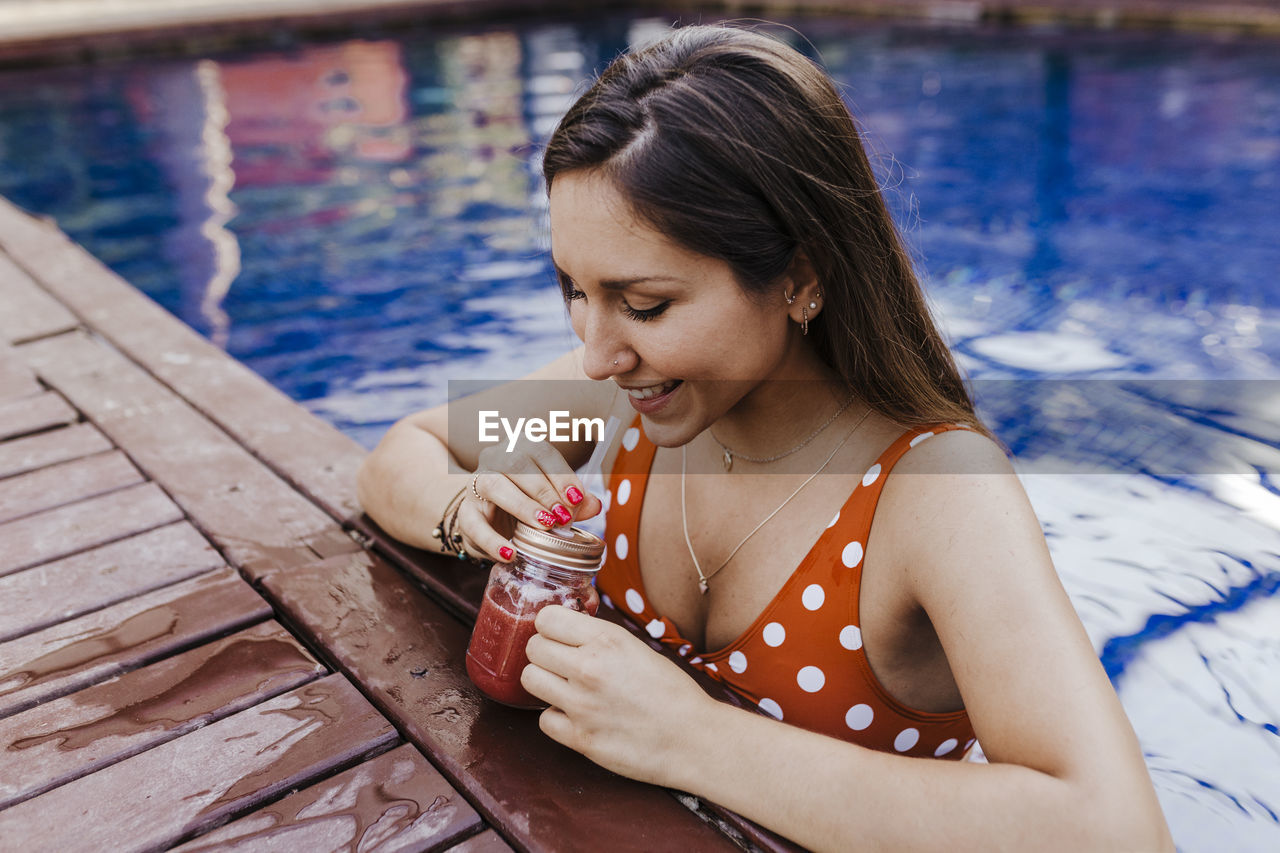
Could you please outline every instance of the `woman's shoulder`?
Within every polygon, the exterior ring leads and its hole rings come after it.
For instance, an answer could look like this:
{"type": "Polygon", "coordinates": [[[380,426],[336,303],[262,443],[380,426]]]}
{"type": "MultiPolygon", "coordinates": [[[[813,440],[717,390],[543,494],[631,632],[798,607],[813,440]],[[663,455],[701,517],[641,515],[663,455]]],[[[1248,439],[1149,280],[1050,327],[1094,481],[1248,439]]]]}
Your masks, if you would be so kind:
{"type": "Polygon", "coordinates": [[[994,440],[974,429],[918,430],[919,436],[932,431],[926,440],[916,441],[895,465],[893,475],[885,484],[876,512],[877,534],[894,543],[893,553],[902,570],[920,575],[957,567],[953,558],[959,545],[985,539],[1016,551],[1043,548],[1043,534],[1020,480],[1003,448],[994,440]]]}

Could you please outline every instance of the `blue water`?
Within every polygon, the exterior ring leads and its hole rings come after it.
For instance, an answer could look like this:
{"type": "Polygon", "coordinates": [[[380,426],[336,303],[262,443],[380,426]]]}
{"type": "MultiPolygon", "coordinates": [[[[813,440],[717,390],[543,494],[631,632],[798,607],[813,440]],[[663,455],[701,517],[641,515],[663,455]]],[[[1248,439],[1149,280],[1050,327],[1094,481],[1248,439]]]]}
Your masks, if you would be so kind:
{"type": "MultiPolygon", "coordinates": [[[[1163,33],[950,29],[808,18],[794,44],[825,62],[865,125],[883,183],[926,277],[929,295],[990,421],[1015,454],[1064,582],[1133,722],[1181,850],[1280,850],[1280,285],[1280,51],[1273,42],[1163,33]]],[[[659,20],[605,18],[578,23],[524,24],[306,44],[257,53],[0,72],[0,194],[47,215],[136,285],[299,401],[369,447],[396,417],[444,401],[448,379],[516,377],[574,345],[546,258],[543,190],[537,178],[537,148],[586,75],[628,44],[663,28],[659,20]]]]}

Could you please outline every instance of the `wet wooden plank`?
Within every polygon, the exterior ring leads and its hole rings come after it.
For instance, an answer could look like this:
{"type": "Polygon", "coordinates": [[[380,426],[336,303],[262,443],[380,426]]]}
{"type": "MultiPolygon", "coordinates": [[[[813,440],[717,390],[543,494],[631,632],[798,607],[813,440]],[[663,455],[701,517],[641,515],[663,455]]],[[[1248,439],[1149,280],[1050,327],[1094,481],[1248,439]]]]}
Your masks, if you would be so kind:
{"type": "Polygon", "coordinates": [[[121,451],[111,451],[51,466],[29,473],[0,481],[0,523],[120,489],[143,482],[144,478],[121,451]]]}
{"type": "Polygon", "coordinates": [[[78,415],[60,396],[53,392],[45,392],[34,397],[4,402],[0,402],[0,441],[19,436],[33,433],[54,427],[72,424],[78,420],[78,415]]]}
{"type": "Polygon", "coordinates": [[[286,798],[175,849],[183,853],[234,850],[372,851],[413,851],[435,849],[482,826],[479,815],[412,746],[407,744],[286,798]]]}
{"type": "Polygon", "coordinates": [[[0,235],[7,249],[25,265],[46,289],[83,318],[88,325],[178,393],[338,519],[344,519],[358,512],[354,476],[366,451],[332,426],[317,418],[207,340],[195,333],[60,232],[53,224],[41,222],[0,199],[0,235]]]}
{"type": "Polygon", "coordinates": [[[66,307],[42,288],[4,253],[0,251],[0,304],[4,305],[4,311],[0,313],[0,340],[15,342],[58,333],[75,327],[79,322],[66,307]]]}
{"type": "Polygon", "coordinates": [[[365,754],[381,751],[396,740],[396,732],[348,682],[336,675],[309,684],[0,812],[0,837],[38,842],[43,849],[62,851],[139,851],[160,849],[242,813],[291,788],[304,785],[365,754]]]}
{"type": "Polygon", "coordinates": [[[263,465],[244,448],[147,373],[114,350],[77,332],[25,345],[19,349],[30,365],[112,438],[149,477],[161,483],[198,526],[251,578],[281,567],[314,561],[318,555],[352,552],[360,549],[333,519],[263,465]]]}
{"type": "Polygon", "coordinates": [[[111,449],[111,442],[91,424],[81,423],[64,428],[0,443],[0,478],[12,476],[111,449]]]}
{"type": "Polygon", "coordinates": [[[369,696],[476,806],[487,821],[527,850],[577,850],[646,851],[655,849],[738,850],[731,842],[664,791],[608,772],[548,738],[539,731],[536,713],[517,711],[483,699],[466,678],[463,662],[470,629],[434,603],[386,562],[367,553],[340,557],[264,578],[264,591],[298,631],[324,647],[369,696]]]}
{"type": "Polygon", "coordinates": [[[225,566],[222,556],[189,524],[180,522],[0,578],[0,642],[30,633],[116,603],[225,566]]]}
{"type": "Polygon", "coordinates": [[[12,521],[0,525],[0,576],[180,520],[183,516],[181,511],[155,483],[144,483],[126,489],[12,521]]]}
{"type": "Polygon", "coordinates": [[[5,772],[0,778],[0,810],[260,703],[326,674],[326,670],[299,643],[275,622],[267,622],[0,721],[0,753],[5,755],[5,772]]]}
{"type": "Polygon", "coordinates": [[[505,842],[497,832],[490,828],[478,834],[473,836],[458,844],[448,848],[449,853],[508,853],[514,849],[505,842]]]}
{"type": "Polygon", "coordinates": [[[0,718],[137,668],[210,639],[251,625],[272,616],[269,605],[230,569],[203,575],[0,645],[0,718]]]}

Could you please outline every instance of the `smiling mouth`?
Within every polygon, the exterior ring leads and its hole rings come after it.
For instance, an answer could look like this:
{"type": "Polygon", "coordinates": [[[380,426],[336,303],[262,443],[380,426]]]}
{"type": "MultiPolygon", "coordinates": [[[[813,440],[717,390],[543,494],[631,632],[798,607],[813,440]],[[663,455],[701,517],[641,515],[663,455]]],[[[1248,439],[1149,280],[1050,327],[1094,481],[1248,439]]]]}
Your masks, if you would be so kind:
{"type": "Polygon", "coordinates": [[[661,396],[675,390],[684,380],[672,380],[664,383],[638,388],[630,388],[624,389],[632,399],[641,400],[645,400],[661,396]]]}

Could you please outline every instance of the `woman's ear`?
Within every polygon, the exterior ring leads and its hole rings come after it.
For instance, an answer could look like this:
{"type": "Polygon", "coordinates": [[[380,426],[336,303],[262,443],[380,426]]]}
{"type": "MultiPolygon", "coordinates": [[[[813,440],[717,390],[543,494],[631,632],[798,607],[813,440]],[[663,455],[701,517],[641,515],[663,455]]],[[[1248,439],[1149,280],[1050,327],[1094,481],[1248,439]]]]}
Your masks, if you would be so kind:
{"type": "Polygon", "coordinates": [[[808,319],[812,319],[823,305],[817,274],[807,254],[801,248],[795,254],[787,273],[785,293],[790,295],[788,299],[789,312],[798,324],[807,313],[808,319]]]}

